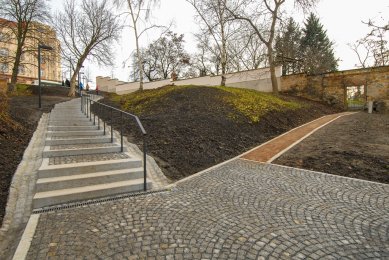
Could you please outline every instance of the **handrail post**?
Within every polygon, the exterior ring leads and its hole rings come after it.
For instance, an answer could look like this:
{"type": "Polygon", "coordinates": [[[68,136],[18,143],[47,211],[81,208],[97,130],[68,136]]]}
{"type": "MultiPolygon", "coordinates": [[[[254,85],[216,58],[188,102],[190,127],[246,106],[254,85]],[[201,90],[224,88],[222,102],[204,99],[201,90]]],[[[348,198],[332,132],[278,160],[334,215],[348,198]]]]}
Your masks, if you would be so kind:
{"type": "MultiPolygon", "coordinates": [[[[97,113],[98,130],[100,130],[100,117],[97,113]]],[[[100,106],[98,102],[97,105],[99,105],[100,110],[99,108],[100,111],[98,112],[101,112],[101,104],[100,106]]]]}
{"type": "Polygon", "coordinates": [[[93,115],[93,124],[96,125],[96,115],[98,121],[97,125],[99,130],[101,130],[100,125],[100,119],[103,117],[104,135],[106,134],[106,125],[109,125],[105,122],[109,118],[110,122],[111,138],[111,143],[113,143],[113,127],[114,121],[113,114],[114,110],[120,113],[120,132],[121,152],[124,152],[124,115],[130,116],[134,118],[137,123],[139,128],[143,135],[143,168],[144,174],[143,179],[143,190],[147,192],[147,133],[138,117],[138,116],[132,114],[113,107],[99,102],[92,99],[92,95],[81,97],[82,103],[81,102],[83,112],[88,116],[88,111],[90,120],[92,122],[92,104],[96,102],[95,107],[93,115]],[[105,107],[106,108],[110,109],[110,115],[107,115],[104,111],[105,107]],[[105,121],[104,119],[106,115],[108,116],[105,121]]]}
{"type": "Polygon", "coordinates": [[[103,122],[104,128],[103,126],[104,130],[104,137],[106,134],[106,120],[103,120],[103,122]]]}
{"type": "Polygon", "coordinates": [[[143,134],[143,153],[144,169],[144,191],[148,190],[147,189],[147,166],[146,162],[147,150],[146,138],[146,134],[143,134]]]}
{"type": "Polygon", "coordinates": [[[123,112],[120,112],[121,116],[121,152],[123,152],[123,112]]]}
{"type": "Polygon", "coordinates": [[[111,107],[111,118],[110,122],[111,126],[111,143],[113,143],[113,110],[111,107]]]}

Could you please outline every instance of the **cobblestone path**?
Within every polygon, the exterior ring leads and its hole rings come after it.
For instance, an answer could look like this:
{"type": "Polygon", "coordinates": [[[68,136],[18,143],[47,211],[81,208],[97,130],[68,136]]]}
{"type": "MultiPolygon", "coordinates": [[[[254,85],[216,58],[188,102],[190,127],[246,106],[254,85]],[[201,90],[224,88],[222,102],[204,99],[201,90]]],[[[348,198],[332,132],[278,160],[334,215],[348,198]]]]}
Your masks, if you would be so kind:
{"type": "Polygon", "coordinates": [[[263,164],[237,159],[200,175],[179,183],[176,187],[169,191],[130,198],[41,214],[36,232],[29,251],[27,259],[36,259],[76,257],[91,259],[228,259],[324,259],[342,258],[351,259],[389,259],[389,185],[349,179],[320,173],[268,164],[263,164]]]}

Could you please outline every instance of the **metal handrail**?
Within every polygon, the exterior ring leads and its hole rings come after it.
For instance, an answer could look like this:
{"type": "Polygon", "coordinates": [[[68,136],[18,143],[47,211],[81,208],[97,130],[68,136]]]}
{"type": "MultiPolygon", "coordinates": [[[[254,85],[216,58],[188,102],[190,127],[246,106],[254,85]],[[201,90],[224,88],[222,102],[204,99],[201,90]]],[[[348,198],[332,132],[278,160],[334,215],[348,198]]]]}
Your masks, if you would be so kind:
{"type": "MultiPolygon", "coordinates": [[[[123,152],[123,115],[129,116],[134,118],[142,134],[143,138],[143,157],[144,179],[144,191],[148,190],[147,189],[147,170],[146,166],[147,146],[146,139],[147,133],[144,128],[140,120],[136,115],[132,114],[111,106],[104,104],[94,100],[95,99],[93,94],[85,94],[81,96],[81,110],[92,122],[92,112],[91,105],[96,104],[100,106],[100,108],[108,108],[110,111],[111,139],[111,143],[113,143],[113,111],[116,111],[120,113],[121,122],[120,123],[121,148],[121,152],[123,152]]],[[[93,113],[93,122],[96,126],[96,113],[93,113]]],[[[102,120],[104,124],[104,136],[106,133],[106,122],[102,120]]],[[[100,130],[100,120],[97,114],[98,128],[100,130]]]]}

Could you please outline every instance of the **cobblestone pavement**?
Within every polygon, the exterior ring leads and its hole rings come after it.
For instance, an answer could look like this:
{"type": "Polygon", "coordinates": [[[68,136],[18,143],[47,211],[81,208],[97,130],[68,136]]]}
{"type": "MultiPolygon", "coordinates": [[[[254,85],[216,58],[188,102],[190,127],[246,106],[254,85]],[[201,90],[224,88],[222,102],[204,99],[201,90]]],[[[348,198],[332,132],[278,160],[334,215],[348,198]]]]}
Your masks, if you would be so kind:
{"type": "Polygon", "coordinates": [[[389,259],[389,185],[349,179],[341,177],[303,170],[268,164],[262,164],[238,159],[182,182],[170,191],[128,198],[120,200],[41,214],[37,229],[28,254],[27,259],[63,258],[110,259],[247,259],[325,259],[341,258],[352,259],[389,259]]]}
{"type": "Polygon", "coordinates": [[[105,153],[103,154],[94,154],[66,156],[54,157],[50,157],[49,160],[49,165],[55,165],[68,164],[86,162],[103,161],[107,160],[126,159],[131,157],[125,153],[105,153]]]}

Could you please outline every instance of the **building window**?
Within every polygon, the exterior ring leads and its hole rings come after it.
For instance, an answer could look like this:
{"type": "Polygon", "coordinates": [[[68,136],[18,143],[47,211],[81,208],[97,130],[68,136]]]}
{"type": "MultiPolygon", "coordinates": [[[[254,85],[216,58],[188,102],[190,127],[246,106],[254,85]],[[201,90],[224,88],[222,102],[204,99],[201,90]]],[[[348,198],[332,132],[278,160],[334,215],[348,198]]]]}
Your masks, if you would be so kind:
{"type": "Polygon", "coordinates": [[[25,69],[24,65],[20,65],[18,68],[18,74],[25,74],[25,69]]]}
{"type": "Polygon", "coordinates": [[[10,37],[9,36],[9,35],[3,32],[0,32],[0,42],[8,42],[10,37]]]}
{"type": "Polygon", "coordinates": [[[45,72],[42,68],[41,71],[41,77],[45,76],[45,72]]]}
{"type": "Polygon", "coordinates": [[[8,57],[9,53],[9,50],[6,48],[0,48],[0,56],[4,57],[8,57]]]}
{"type": "Polygon", "coordinates": [[[0,63],[0,72],[3,73],[7,73],[8,71],[8,63],[0,63]]]}

